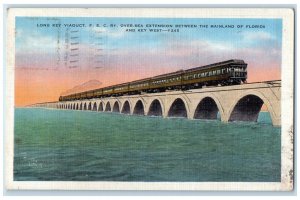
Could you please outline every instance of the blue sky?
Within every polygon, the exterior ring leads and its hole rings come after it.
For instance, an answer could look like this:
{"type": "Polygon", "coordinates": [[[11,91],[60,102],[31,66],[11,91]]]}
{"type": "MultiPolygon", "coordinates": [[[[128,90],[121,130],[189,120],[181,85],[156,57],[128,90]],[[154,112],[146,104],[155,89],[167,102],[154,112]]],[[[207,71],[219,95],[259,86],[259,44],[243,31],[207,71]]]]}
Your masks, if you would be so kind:
{"type": "MultiPolygon", "coordinates": [[[[60,54],[62,58],[66,52],[65,45],[66,34],[67,29],[63,24],[86,24],[85,28],[69,28],[68,31],[80,31],[75,34],[81,50],[80,55],[80,61],[87,63],[83,60],[91,60],[91,54],[95,54],[96,49],[101,49],[102,59],[103,63],[110,63],[114,60],[126,60],[131,51],[136,56],[134,57],[139,58],[151,55],[155,57],[160,57],[162,52],[166,58],[158,58],[165,63],[170,62],[176,69],[176,59],[179,65],[186,63],[186,67],[193,65],[211,64],[209,62],[219,61],[233,56],[240,51],[249,51],[253,50],[263,52],[270,49],[273,54],[265,55],[266,59],[270,61],[275,59],[280,63],[281,51],[282,23],[280,19],[226,19],[162,18],[57,18],[40,18],[18,17],[16,21],[16,52],[19,59],[16,60],[17,66],[25,67],[28,65],[36,67],[43,67],[43,64],[39,65],[39,58],[48,57],[48,62],[54,65],[53,61],[60,54]],[[178,32],[162,32],[158,33],[144,32],[126,32],[126,28],[120,26],[129,24],[141,24],[145,26],[147,24],[159,24],[182,25],[186,24],[193,25],[230,25],[234,25],[234,28],[180,28],[178,32]],[[167,54],[178,54],[185,49],[191,51],[190,56],[188,55],[180,60],[167,54]],[[28,57],[38,57],[33,64],[30,63],[24,64],[28,57]],[[256,28],[246,28],[247,25],[263,25],[265,28],[260,29],[256,28]],[[105,25],[115,24],[118,27],[95,27],[96,24],[105,25]],[[37,24],[50,24],[50,27],[37,27],[37,24]],[[57,23],[62,24],[60,28],[51,26],[57,23]],[[219,56],[228,54],[229,51],[233,55],[223,56],[219,56]],[[203,48],[211,50],[209,52],[203,51],[203,48]],[[243,28],[236,28],[241,25],[243,28]],[[92,27],[88,26],[92,23],[92,27]],[[190,58],[191,62],[187,62],[190,58]]],[[[92,65],[85,65],[81,63],[80,67],[87,68],[92,65]]],[[[61,57],[60,62],[56,63],[57,67],[62,67],[61,57]]]]}
{"type": "MultiPolygon", "coordinates": [[[[236,28],[231,29],[219,28],[206,28],[181,29],[179,33],[135,33],[125,32],[125,28],[118,27],[116,28],[105,28],[105,33],[101,34],[107,38],[107,45],[110,47],[124,48],[143,45],[151,47],[153,45],[158,44],[162,44],[170,37],[175,39],[179,38],[188,42],[192,40],[204,40],[216,42],[232,44],[237,43],[244,46],[253,47],[266,44],[261,42],[262,39],[274,39],[276,44],[281,45],[281,32],[282,28],[280,19],[208,19],[197,19],[191,18],[185,19],[179,18],[170,18],[166,19],[156,18],[134,18],[77,18],[38,18],[18,17],[16,21],[16,27],[17,33],[21,31],[22,35],[17,34],[16,46],[18,51],[26,47],[24,40],[32,34],[51,38],[55,40],[57,36],[57,32],[60,30],[62,34],[67,28],[42,28],[35,26],[38,24],[53,23],[70,24],[68,23],[79,24],[83,23],[87,25],[90,24],[118,24],[116,25],[125,24],[175,24],[216,25],[238,25],[243,25],[244,28],[236,28]],[[265,29],[253,29],[245,28],[248,25],[257,25],[255,24],[265,25],[265,29]],[[251,41],[246,41],[245,35],[252,33],[253,36],[251,41]]],[[[83,43],[89,43],[89,39],[96,28],[88,28],[80,28],[80,34],[83,43]]]]}

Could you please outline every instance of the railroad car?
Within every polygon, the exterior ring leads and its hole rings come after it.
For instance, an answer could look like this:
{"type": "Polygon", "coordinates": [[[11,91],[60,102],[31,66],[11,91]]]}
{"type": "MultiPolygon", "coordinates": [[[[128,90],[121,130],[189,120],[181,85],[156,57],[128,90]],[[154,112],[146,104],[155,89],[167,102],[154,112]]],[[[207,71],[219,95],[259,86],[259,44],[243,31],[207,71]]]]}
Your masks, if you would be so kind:
{"type": "Polygon", "coordinates": [[[147,93],[163,92],[167,90],[186,90],[205,87],[206,86],[217,86],[234,85],[238,84],[245,83],[247,79],[247,64],[242,60],[233,59],[208,65],[200,67],[197,67],[185,70],[181,70],[174,72],[170,73],[134,81],[106,87],[92,90],[59,97],[59,101],[67,101],[85,99],[97,98],[114,96],[129,95],[147,93]]]}

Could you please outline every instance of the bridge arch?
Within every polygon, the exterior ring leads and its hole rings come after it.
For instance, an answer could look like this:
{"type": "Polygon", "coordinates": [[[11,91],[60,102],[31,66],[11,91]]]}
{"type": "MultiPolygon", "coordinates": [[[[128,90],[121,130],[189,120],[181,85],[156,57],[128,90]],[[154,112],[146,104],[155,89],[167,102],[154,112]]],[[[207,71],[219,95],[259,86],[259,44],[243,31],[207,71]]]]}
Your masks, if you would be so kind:
{"type": "Polygon", "coordinates": [[[103,112],[104,110],[104,105],[102,101],[101,101],[98,106],[98,111],[103,112]]]}
{"type": "Polygon", "coordinates": [[[74,111],[76,108],[76,104],[74,102],[72,108],[74,111]]]}
{"type": "Polygon", "coordinates": [[[115,102],[113,105],[112,113],[113,112],[121,113],[120,112],[120,108],[119,103],[120,102],[116,101],[115,102]]]}
{"type": "Polygon", "coordinates": [[[135,104],[133,111],[133,114],[138,115],[145,115],[145,111],[144,107],[145,108],[144,104],[140,98],[135,104]]]}
{"type": "Polygon", "coordinates": [[[121,113],[126,114],[130,114],[131,108],[130,110],[131,106],[128,100],[126,100],[123,104],[122,108],[121,113]]]}
{"type": "Polygon", "coordinates": [[[167,117],[183,117],[187,118],[188,116],[188,111],[187,107],[188,109],[187,102],[183,99],[185,98],[181,98],[179,97],[174,100],[169,108],[167,117]]]}
{"type": "Polygon", "coordinates": [[[207,95],[203,97],[202,97],[198,103],[197,106],[193,112],[193,118],[196,119],[206,119],[210,120],[217,119],[218,117],[217,115],[219,111],[221,120],[222,122],[225,118],[224,110],[219,100],[216,96],[212,95],[207,95]]]}
{"type": "Polygon", "coordinates": [[[83,108],[83,110],[87,110],[87,103],[85,101],[83,108]]]}
{"type": "Polygon", "coordinates": [[[105,108],[105,112],[111,112],[111,106],[109,100],[106,104],[105,108]]]}
{"type": "Polygon", "coordinates": [[[92,102],[89,102],[88,105],[87,110],[90,110],[91,112],[92,108],[92,102]]]}
{"type": "Polygon", "coordinates": [[[98,103],[94,102],[92,104],[92,111],[97,111],[98,109],[97,108],[97,104],[98,103]]]}
{"type": "Polygon", "coordinates": [[[164,107],[162,106],[164,106],[162,102],[159,98],[157,98],[153,100],[150,104],[149,109],[147,113],[148,116],[162,116],[164,115],[163,110],[164,112],[164,107]]]}
{"type": "Polygon", "coordinates": [[[261,93],[257,91],[253,90],[252,91],[248,91],[238,96],[230,108],[228,114],[228,121],[252,121],[256,122],[258,118],[259,113],[263,105],[264,104],[265,104],[271,116],[272,121],[274,121],[276,117],[276,115],[273,107],[269,100],[261,93]]]}

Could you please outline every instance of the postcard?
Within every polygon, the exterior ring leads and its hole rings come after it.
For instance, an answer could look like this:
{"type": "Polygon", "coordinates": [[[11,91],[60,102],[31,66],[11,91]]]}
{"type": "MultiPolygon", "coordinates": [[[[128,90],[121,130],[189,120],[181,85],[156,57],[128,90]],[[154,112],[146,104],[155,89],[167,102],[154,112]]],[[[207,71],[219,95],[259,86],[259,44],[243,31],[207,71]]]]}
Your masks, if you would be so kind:
{"type": "Polygon", "coordinates": [[[293,168],[294,162],[293,151],[294,45],[294,13],[293,9],[199,8],[11,8],[7,10],[5,85],[5,177],[7,190],[177,190],[222,191],[293,191],[293,168]]]}

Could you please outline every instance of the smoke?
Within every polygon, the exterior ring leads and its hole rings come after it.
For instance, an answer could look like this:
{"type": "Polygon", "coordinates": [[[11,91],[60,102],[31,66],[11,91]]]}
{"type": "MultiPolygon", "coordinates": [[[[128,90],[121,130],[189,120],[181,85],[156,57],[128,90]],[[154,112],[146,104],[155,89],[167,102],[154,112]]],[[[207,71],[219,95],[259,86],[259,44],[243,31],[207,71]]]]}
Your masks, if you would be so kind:
{"type": "Polygon", "coordinates": [[[79,85],[75,86],[72,88],[61,93],[62,96],[68,95],[76,93],[85,91],[90,90],[96,89],[101,87],[102,84],[103,83],[97,80],[91,80],[86,82],[85,82],[79,85]]]}

